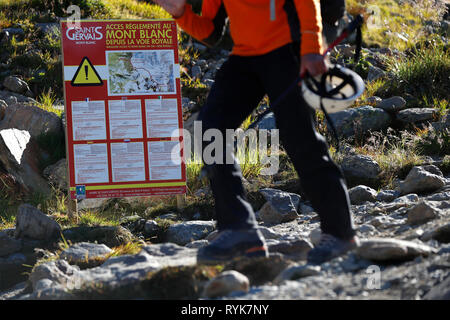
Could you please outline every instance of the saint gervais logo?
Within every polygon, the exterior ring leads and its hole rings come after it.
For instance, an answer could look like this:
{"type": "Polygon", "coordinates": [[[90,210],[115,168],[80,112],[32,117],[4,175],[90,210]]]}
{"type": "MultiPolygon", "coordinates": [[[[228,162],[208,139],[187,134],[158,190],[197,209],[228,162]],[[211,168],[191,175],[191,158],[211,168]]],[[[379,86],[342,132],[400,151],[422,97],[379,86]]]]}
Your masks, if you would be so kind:
{"type": "Polygon", "coordinates": [[[67,29],[66,34],[67,38],[71,40],[82,41],[100,40],[103,39],[103,33],[101,33],[101,31],[102,27],[86,27],[80,28],[82,27],[78,28],[71,28],[67,29]]]}

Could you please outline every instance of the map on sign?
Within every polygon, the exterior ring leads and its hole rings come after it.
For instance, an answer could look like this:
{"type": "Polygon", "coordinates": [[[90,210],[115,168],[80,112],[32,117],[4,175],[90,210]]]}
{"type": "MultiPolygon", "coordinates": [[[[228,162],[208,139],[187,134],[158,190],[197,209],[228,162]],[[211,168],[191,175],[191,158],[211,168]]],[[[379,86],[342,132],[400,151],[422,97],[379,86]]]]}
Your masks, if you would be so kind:
{"type": "Polygon", "coordinates": [[[176,94],[174,70],[174,55],[173,50],[149,50],[147,51],[112,51],[106,52],[108,75],[108,91],[109,95],[132,95],[153,94],[157,95],[164,94],[176,94]]]}

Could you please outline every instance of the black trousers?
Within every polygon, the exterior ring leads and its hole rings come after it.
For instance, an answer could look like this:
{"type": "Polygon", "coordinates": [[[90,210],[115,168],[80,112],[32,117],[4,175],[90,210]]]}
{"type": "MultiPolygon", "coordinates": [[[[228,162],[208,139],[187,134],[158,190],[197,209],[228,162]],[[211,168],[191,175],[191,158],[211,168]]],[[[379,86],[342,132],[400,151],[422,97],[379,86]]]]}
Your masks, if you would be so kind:
{"type": "MultiPolygon", "coordinates": [[[[275,108],[274,112],[281,142],[299,175],[302,188],[311,204],[320,217],[322,231],[344,239],[350,238],[355,234],[350,210],[349,199],[344,179],[341,170],[331,159],[325,139],[315,130],[311,109],[303,100],[299,88],[290,91],[275,108]]],[[[299,73],[299,46],[294,44],[288,44],[264,55],[247,57],[231,55],[218,71],[205,105],[200,112],[198,120],[202,121],[203,132],[212,128],[221,130],[225,138],[225,129],[237,129],[243,121],[257,106],[266,93],[272,103],[295,81],[299,73]]],[[[242,182],[242,176],[239,164],[227,164],[211,164],[206,167],[215,201],[218,230],[253,228],[256,224],[255,216],[251,205],[247,202],[242,182]]],[[[204,147],[210,143],[204,143],[204,147]]]]}

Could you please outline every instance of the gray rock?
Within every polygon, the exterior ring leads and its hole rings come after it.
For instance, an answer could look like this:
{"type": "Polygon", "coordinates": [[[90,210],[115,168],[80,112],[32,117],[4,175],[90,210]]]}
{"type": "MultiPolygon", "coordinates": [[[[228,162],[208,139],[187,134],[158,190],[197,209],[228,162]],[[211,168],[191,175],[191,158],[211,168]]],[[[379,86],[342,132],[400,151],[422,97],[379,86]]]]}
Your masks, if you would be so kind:
{"type": "Polygon", "coordinates": [[[194,65],[191,70],[191,74],[192,78],[201,78],[202,74],[202,71],[200,66],[196,65],[194,65]]]}
{"type": "Polygon", "coordinates": [[[403,195],[410,193],[419,193],[430,192],[435,191],[441,188],[445,185],[445,178],[442,177],[442,172],[440,175],[435,173],[441,172],[437,167],[428,165],[429,166],[416,166],[412,168],[403,182],[399,186],[397,190],[403,195]]]}
{"type": "Polygon", "coordinates": [[[145,252],[151,256],[154,261],[158,262],[161,268],[165,267],[174,266],[186,266],[193,265],[197,263],[197,250],[190,248],[177,245],[173,243],[164,243],[158,244],[144,246],[141,252],[145,252]]]}
{"type": "Polygon", "coordinates": [[[34,104],[34,106],[37,102],[35,99],[16,93],[9,91],[0,90],[0,99],[4,100],[8,105],[8,106],[12,106],[16,104],[23,104],[27,105],[34,104]]]}
{"type": "Polygon", "coordinates": [[[407,123],[414,123],[428,121],[432,120],[434,116],[435,116],[437,112],[435,109],[431,108],[409,108],[411,109],[406,109],[399,112],[398,111],[397,117],[396,115],[397,120],[407,123]]]}
{"type": "Polygon", "coordinates": [[[234,270],[229,270],[223,272],[214,278],[207,282],[202,293],[202,297],[209,298],[214,298],[227,295],[235,291],[239,291],[248,292],[249,288],[249,279],[244,275],[234,270]]]}
{"type": "Polygon", "coordinates": [[[185,247],[190,248],[192,248],[199,249],[199,248],[207,246],[209,243],[209,241],[204,239],[202,240],[196,240],[189,243],[185,245],[185,247]]]}
{"type": "Polygon", "coordinates": [[[46,279],[51,280],[53,285],[58,284],[64,286],[74,284],[75,277],[79,274],[80,270],[78,266],[71,266],[67,261],[63,260],[57,260],[37,265],[39,266],[34,267],[29,277],[29,280],[32,286],[33,290],[36,290],[39,281],[46,279]]]}
{"type": "Polygon", "coordinates": [[[352,204],[357,205],[362,204],[367,201],[372,202],[374,202],[377,194],[377,192],[373,189],[369,187],[363,185],[359,185],[348,190],[349,196],[351,203],[352,204]]]}
{"type": "Polygon", "coordinates": [[[357,182],[361,181],[369,183],[373,182],[377,180],[378,176],[381,172],[381,169],[378,163],[369,156],[361,155],[351,155],[349,156],[345,156],[340,164],[346,178],[351,181],[356,180],[357,182]]]}
{"type": "Polygon", "coordinates": [[[195,240],[199,240],[206,237],[210,233],[214,230],[215,226],[215,221],[204,221],[198,220],[196,221],[191,221],[174,224],[169,227],[167,231],[167,241],[172,242],[179,245],[185,245],[190,242],[195,240]]]}
{"type": "Polygon", "coordinates": [[[373,66],[369,66],[368,74],[367,79],[370,82],[374,81],[381,78],[385,76],[386,73],[381,69],[377,67],[373,66]]]}
{"type": "Polygon", "coordinates": [[[102,260],[113,251],[110,248],[103,244],[99,244],[86,242],[81,242],[75,244],[64,250],[60,253],[60,258],[66,260],[70,263],[76,264],[79,263],[89,263],[98,260],[102,260]]]}
{"type": "Polygon", "coordinates": [[[289,256],[298,260],[305,260],[309,251],[313,248],[312,244],[308,241],[303,239],[299,239],[297,240],[273,240],[273,242],[268,242],[268,250],[270,254],[277,253],[281,253],[281,254],[289,256]]]}
{"type": "Polygon", "coordinates": [[[387,99],[384,99],[378,103],[376,105],[377,108],[381,108],[387,112],[397,112],[404,109],[406,106],[406,100],[403,98],[399,96],[395,96],[387,99]]]}
{"type": "Polygon", "coordinates": [[[16,252],[20,251],[22,247],[22,245],[21,241],[11,238],[5,233],[4,232],[0,232],[0,257],[6,256],[16,252]]]}
{"type": "Polygon", "coordinates": [[[14,76],[7,76],[3,82],[3,86],[9,90],[13,92],[21,94],[25,93],[30,90],[28,85],[26,82],[19,78],[14,76]]]}
{"type": "Polygon", "coordinates": [[[436,122],[432,122],[431,124],[435,131],[440,131],[450,128],[450,115],[448,114],[444,116],[446,117],[442,117],[440,121],[436,122]]]}
{"type": "Polygon", "coordinates": [[[421,236],[421,240],[426,241],[430,241],[428,240],[434,239],[442,243],[450,243],[450,222],[445,224],[437,227],[425,233],[421,236]]]}
{"type": "Polygon", "coordinates": [[[394,200],[401,195],[400,194],[398,191],[392,190],[383,190],[377,193],[376,199],[377,201],[386,202],[390,202],[394,200]]]}
{"type": "Polygon", "coordinates": [[[390,115],[385,111],[379,108],[375,108],[371,106],[364,106],[356,108],[352,108],[338,112],[329,115],[339,136],[349,137],[357,133],[363,133],[372,130],[379,130],[387,128],[392,122],[390,115]]]}
{"type": "Polygon", "coordinates": [[[446,276],[448,277],[436,286],[431,289],[423,298],[425,300],[450,300],[450,276],[446,276]]]}
{"type": "Polygon", "coordinates": [[[265,188],[260,190],[261,193],[267,201],[259,211],[259,216],[261,220],[267,223],[279,223],[286,222],[294,220],[299,217],[297,210],[300,200],[300,196],[296,194],[292,193],[285,192],[280,190],[268,188],[265,188]]]}
{"type": "Polygon", "coordinates": [[[0,129],[6,129],[15,128],[19,130],[25,130],[29,132],[32,138],[37,138],[43,134],[51,134],[62,135],[63,133],[61,119],[54,113],[46,111],[34,105],[27,105],[20,103],[10,105],[7,109],[4,119],[0,121],[0,129]]]}
{"type": "Polygon", "coordinates": [[[38,168],[38,164],[39,158],[37,153],[38,147],[35,141],[30,141],[30,135],[26,130],[10,129],[0,130],[0,164],[8,173],[14,177],[17,183],[21,186],[22,190],[29,193],[38,192],[46,195],[50,194],[50,189],[46,180],[41,175],[38,168]]]}
{"type": "Polygon", "coordinates": [[[376,238],[368,240],[361,240],[360,246],[356,250],[356,255],[364,259],[375,261],[395,261],[399,260],[401,261],[414,259],[418,256],[427,256],[436,251],[433,248],[423,244],[419,244],[414,242],[387,238],[379,239],[376,238]]]}
{"type": "Polygon", "coordinates": [[[44,177],[46,177],[52,185],[62,190],[67,190],[67,168],[66,159],[64,158],[53,164],[45,168],[43,172],[44,177]]]}
{"type": "Polygon", "coordinates": [[[367,97],[366,102],[371,105],[378,106],[376,105],[383,101],[383,99],[377,96],[373,96],[368,98],[367,97]]]}
{"type": "Polygon", "coordinates": [[[407,211],[407,222],[410,224],[421,224],[438,217],[440,214],[440,210],[432,205],[430,201],[423,200],[407,211]]]}
{"type": "Polygon", "coordinates": [[[22,160],[22,157],[27,145],[30,140],[30,135],[28,131],[15,129],[6,129],[0,131],[0,136],[8,149],[9,153],[13,156],[17,164],[20,165],[22,160]]]}
{"type": "Polygon", "coordinates": [[[444,191],[444,192],[432,194],[432,195],[426,197],[425,199],[431,201],[443,201],[450,200],[450,191],[444,191]]]}
{"type": "Polygon", "coordinates": [[[417,194],[411,193],[395,199],[393,202],[395,204],[400,204],[405,203],[403,204],[408,204],[416,202],[420,201],[419,200],[419,198],[417,194]]]}
{"type": "Polygon", "coordinates": [[[158,217],[160,219],[164,219],[176,221],[178,218],[177,214],[173,213],[166,213],[168,214],[164,214],[158,217]]]}
{"type": "Polygon", "coordinates": [[[6,112],[7,107],[8,109],[8,105],[5,100],[0,100],[0,121],[4,119],[6,112]]]}
{"type": "Polygon", "coordinates": [[[364,224],[360,226],[359,226],[358,230],[360,233],[369,234],[373,234],[377,232],[377,229],[372,225],[368,224],[364,224]]]}
{"type": "Polygon", "coordinates": [[[321,270],[320,266],[294,264],[283,271],[274,279],[273,283],[276,284],[280,284],[285,281],[290,280],[295,280],[306,277],[313,276],[320,274],[321,270]]]}
{"type": "Polygon", "coordinates": [[[147,220],[145,223],[144,227],[144,231],[147,236],[155,236],[159,233],[160,229],[157,222],[153,220],[147,220]]]}
{"type": "Polygon", "coordinates": [[[32,206],[28,204],[23,204],[19,206],[18,211],[16,218],[15,238],[27,238],[39,240],[48,240],[59,236],[61,231],[60,225],[50,217],[46,215],[39,210],[32,206]]]}
{"type": "Polygon", "coordinates": [[[322,232],[320,227],[317,228],[312,230],[309,235],[309,238],[311,242],[314,246],[317,245],[320,241],[322,232]]]}
{"type": "Polygon", "coordinates": [[[280,234],[275,232],[271,229],[267,227],[262,226],[258,226],[258,228],[261,233],[265,239],[278,239],[282,236],[280,234]]]}

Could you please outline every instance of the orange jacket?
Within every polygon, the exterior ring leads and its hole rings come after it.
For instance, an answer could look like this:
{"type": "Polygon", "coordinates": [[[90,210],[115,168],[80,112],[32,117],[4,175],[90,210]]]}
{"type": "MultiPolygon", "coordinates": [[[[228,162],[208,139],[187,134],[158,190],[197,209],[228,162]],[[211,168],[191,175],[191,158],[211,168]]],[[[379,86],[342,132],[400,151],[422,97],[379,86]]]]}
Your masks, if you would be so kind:
{"type": "Polygon", "coordinates": [[[186,32],[205,44],[212,45],[220,38],[226,17],[229,17],[231,37],[234,43],[233,54],[245,56],[249,56],[265,54],[294,40],[299,40],[301,35],[301,55],[312,53],[323,53],[322,34],[322,26],[320,8],[320,0],[203,0],[201,17],[194,13],[191,6],[187,4],[183,15],[176,20],[180,27],[186,32]],[[276,6],[271,8],[272,4],[276,6]]]}

